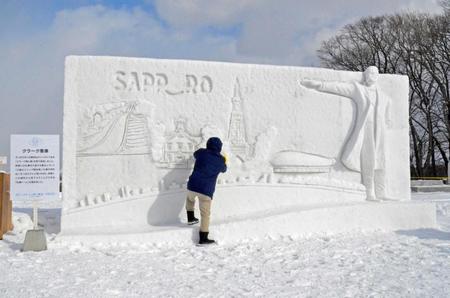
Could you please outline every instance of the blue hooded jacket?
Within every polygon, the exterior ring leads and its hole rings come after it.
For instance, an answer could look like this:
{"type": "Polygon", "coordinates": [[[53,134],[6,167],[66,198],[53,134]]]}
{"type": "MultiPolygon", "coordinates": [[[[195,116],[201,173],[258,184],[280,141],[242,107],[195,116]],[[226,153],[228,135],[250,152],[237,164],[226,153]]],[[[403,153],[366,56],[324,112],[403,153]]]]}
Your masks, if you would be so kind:
{"type": "Polygon", "coordinates": [[[200,193],[208,196],[212,198],[215,190],[216,182],[219,173],[226,172],[227,168],[224,157],[220,154],[222,147],[222,143],[220,139],[216,137],[208,138],[206,149],[202,148],[194,152],[195,163],[193,171],[189,178],[187,186],[188,190],[200,193]]]}

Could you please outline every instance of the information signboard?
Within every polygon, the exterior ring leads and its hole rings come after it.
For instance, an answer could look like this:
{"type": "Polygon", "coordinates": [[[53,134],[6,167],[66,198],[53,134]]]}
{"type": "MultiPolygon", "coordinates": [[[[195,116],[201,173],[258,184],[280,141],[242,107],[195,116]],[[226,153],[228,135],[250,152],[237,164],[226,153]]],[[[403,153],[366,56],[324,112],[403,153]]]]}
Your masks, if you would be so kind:
{"type": "Polygon", "coordinates": [[[16,201],[19,200],[26,200],[39,201],[59,198],[60,171],[59,154],[60,150],[59,143],[59,135],[11,135],[11,154],[10,158],[11,164],[11,199],[16,201]]]}

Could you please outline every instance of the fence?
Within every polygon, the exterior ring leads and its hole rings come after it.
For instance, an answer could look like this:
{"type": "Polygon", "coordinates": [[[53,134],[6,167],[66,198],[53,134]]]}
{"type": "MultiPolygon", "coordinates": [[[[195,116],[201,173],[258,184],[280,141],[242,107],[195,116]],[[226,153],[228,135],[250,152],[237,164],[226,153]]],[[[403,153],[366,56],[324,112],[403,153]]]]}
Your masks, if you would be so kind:
{"type": "Polygon", "coordinates": [[[3,234],[13,229],[12,220],[12,202],[10,199],[9,191],[10,189],[10,175],[6,173],[0,173],[0,240],[3,239],[3,234]]]}

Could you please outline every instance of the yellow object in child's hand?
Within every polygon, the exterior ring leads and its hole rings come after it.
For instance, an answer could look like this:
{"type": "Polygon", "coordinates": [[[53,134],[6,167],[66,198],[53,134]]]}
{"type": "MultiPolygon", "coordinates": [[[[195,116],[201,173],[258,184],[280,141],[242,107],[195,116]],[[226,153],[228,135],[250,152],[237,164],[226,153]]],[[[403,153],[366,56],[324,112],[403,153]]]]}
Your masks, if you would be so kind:
{"type": "Polygon", "coordinates": [[[224,159],[225,164],[227,164],[228,158],[226,154],[222,154],[222,155],[224,159]]]}

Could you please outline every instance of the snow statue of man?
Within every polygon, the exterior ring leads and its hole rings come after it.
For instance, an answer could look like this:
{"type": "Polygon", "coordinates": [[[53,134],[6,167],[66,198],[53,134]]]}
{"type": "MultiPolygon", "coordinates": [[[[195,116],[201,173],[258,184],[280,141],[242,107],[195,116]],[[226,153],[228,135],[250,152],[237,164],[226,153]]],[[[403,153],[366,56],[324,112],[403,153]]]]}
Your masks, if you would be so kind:
{"type": "Polygon", "coordinates": [[[366,199],[376,201],[387,198],[385,191],[386,187],[385,176],[385,132],[390,122],[389,111],[389,98],[378,90],[376,83],[379,75],[378,69],[374,66],[370,66],[363,73],[364,84],[356,82],[349,83],[341,82],[327,82],[312,80],[303,80],[299,83],[304,87],[349,98],[354,101],[356,108],[356,117],[352,132],[344,148],[341,159],[342,163],[349,169],[354,171],[361,172],[362,183],[366,186],[366,199]]]}

